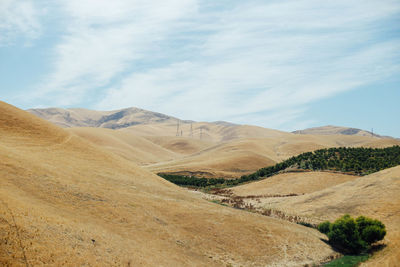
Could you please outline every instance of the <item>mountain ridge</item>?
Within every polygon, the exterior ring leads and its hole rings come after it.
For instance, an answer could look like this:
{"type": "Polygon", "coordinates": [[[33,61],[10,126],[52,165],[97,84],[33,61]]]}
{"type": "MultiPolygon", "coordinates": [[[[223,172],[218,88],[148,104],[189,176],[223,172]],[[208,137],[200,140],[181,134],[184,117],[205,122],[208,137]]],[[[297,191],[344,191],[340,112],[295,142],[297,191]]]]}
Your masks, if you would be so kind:
{"type": "Polygon", "coordinates": [[[340,126],[331,125],[327,125],[325,126],[321,126],[308,128],[301,130],[292,131],[292,133],[296,134],[313,135],[338,135],[336,134],[345,135],[367,136],[373,137],[380,138],[391,138],[396,139],[396,138],[389,136],[385,136],[376,134],[370,131],[365,130],[357,128],[340,126]]]}
{"type": "Polygon", "coordinates": [[[79,127],[92,127],[116,129],[125,128],[135,125],[141,124],[164,123],[176,123],[178,120],[187,123],[191,121],[181,120],[175,117],[156,112],[146,110],[135,107],[127,108],[109,111],[101,111],[78,108],[68,108],[70,109],[56,108],[30,109],[25,110],[31,113],[64,128],[79,127]]]}

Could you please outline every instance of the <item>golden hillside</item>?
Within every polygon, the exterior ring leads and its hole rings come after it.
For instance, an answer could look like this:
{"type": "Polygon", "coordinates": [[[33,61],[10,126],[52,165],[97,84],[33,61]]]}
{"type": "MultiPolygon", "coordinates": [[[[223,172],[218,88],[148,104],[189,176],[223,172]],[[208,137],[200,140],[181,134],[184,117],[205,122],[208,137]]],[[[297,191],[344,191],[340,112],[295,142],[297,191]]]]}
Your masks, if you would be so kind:
{"type": "Polygon", "coordinates": [[[295,266],[318,262],[335,253],[321,239],[321,235],[317,231],[287,222],[225,207],[202,200],[197,196],[169,183],[119,156],[25,112],[1,102],[0,107],[0,217],[0,266],[35,266],[45,264],[56,266],[223,266],[229,264],[236,266],[295,266]]]}
{"type": "Polygon", "coordinates": [[[315,223],[319,223],[325,220],[334,220],[346,213],[356,216],[363,215],[381,220],[387,226],[387,235],[384,240],[388,246],[363,265],[372,266],[400,266],[400,166],[399,166],[366,176],[358,178],[351,176],[327,173],[291,173],[278,175],[258,182],[246,184],[232,189],[235,194],[243,196],[266,194],[285,194],[294,193],[303,195],[288,197],[261,197],[259,201],[247,200],[258,208],[278,210],[288,215],[296,215],[315,223]]]}
{"type": "MultiPolygon", "coordinates": [[[[324,148],[345,146],[350,147],[364,146],[369,147],[384,147],[396,145],[400,145],[400,141],[395,139],[382,139],[374,137],[338,135],[325,136],[321,135],[299,135],[252,126],[245,126],[205,123],[192,123],[193,136],[176,136],[176,124],[154,124],[138,125],[117,130],[98,128],[69,128],[68,130],[91,142],[119,155],[154,172],[166,172],[209,177],[236,177],[253,172],[260,168],[272,165],[295,155],[314,150],[324,148]],[[200,128],[206,126],[208,130],[202,128],[202,139],[200,139],[200,128]]],[[[190,130],[190,124],[181,124],[180,129],[190,130]]]]}

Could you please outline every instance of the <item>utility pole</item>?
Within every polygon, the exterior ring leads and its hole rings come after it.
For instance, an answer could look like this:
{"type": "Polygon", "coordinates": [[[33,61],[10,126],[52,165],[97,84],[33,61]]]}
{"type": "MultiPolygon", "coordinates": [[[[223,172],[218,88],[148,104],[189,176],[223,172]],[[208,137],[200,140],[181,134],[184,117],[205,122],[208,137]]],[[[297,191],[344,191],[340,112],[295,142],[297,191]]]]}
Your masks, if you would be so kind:
{"type": "Polygon", "coordinates": [[[193,131],[192,122],[191,124],[190,133],[190,137],[193,138],[193,131]]]}
{"type": "Polygon", "coordinates": [[[371,131],[372,137],[374,136],[373,129],[372,127],[371,131]]]}
{"type": "Polygon", "coordinates": [[[200,128],[200,139],[202,139],[202,128],[200,128]]]}

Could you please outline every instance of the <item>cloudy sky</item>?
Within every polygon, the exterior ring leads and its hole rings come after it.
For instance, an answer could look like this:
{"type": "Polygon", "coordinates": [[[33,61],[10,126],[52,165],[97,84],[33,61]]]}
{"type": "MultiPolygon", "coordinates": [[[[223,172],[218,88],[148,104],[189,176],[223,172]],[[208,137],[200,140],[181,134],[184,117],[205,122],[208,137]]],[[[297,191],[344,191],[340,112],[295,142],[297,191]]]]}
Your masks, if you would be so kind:
{"type": "Polygon", "coordinates": [[[223,120],[285,130],[292,130],[329,124],[371,129],[378,133],[400,137],[400,0],[338,0],[332,1],[310,0],[218,0],[57,0],[0,0],[0,98],[21,108],[44,107],[82,107],[91,109],[108,110],[134,106],[187,119],[206,121],[223,120]]]}

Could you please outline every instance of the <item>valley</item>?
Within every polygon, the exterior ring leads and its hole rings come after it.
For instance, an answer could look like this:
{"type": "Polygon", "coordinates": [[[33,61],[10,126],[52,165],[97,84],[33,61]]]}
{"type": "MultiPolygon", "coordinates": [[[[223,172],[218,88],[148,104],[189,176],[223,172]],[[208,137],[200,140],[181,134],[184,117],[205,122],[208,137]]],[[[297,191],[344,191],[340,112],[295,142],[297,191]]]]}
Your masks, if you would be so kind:
{"type": "Polygon", "coordinates": [[[303,153],[337,146],[384,148],[399,144],[397,139],[372,136],[325,135],[302,135],[256,127],[224,123],[182,122],[180,127],[192,127],[193,136],[176,136],[176,124],[163,122],[147,123],[112,129],[105,127],[73,127],[61,128],[1,101],[0,106],[0,212],[1,216],[0,231],[3,241],[0,245],[0,264],[7,266],[33,266],[50,263],[54,265],[125,266],[205,266],[308,266],[329,261],[340,256],[325,240],[324,234],[295,222],[316,224],[326,219],[334,219],[344,213],[368,215],[380,219],[387,225],[388,233],[384,248],[364,264],[394,264],[398,259],[397,246],[399,238],[399,179],[398,166],[362,177],[330,172],[286,172],[265,179],[222,190],[213,194],[181,188],[154,174],[159,172],[210,178],[236,179],[303,153]]]}

